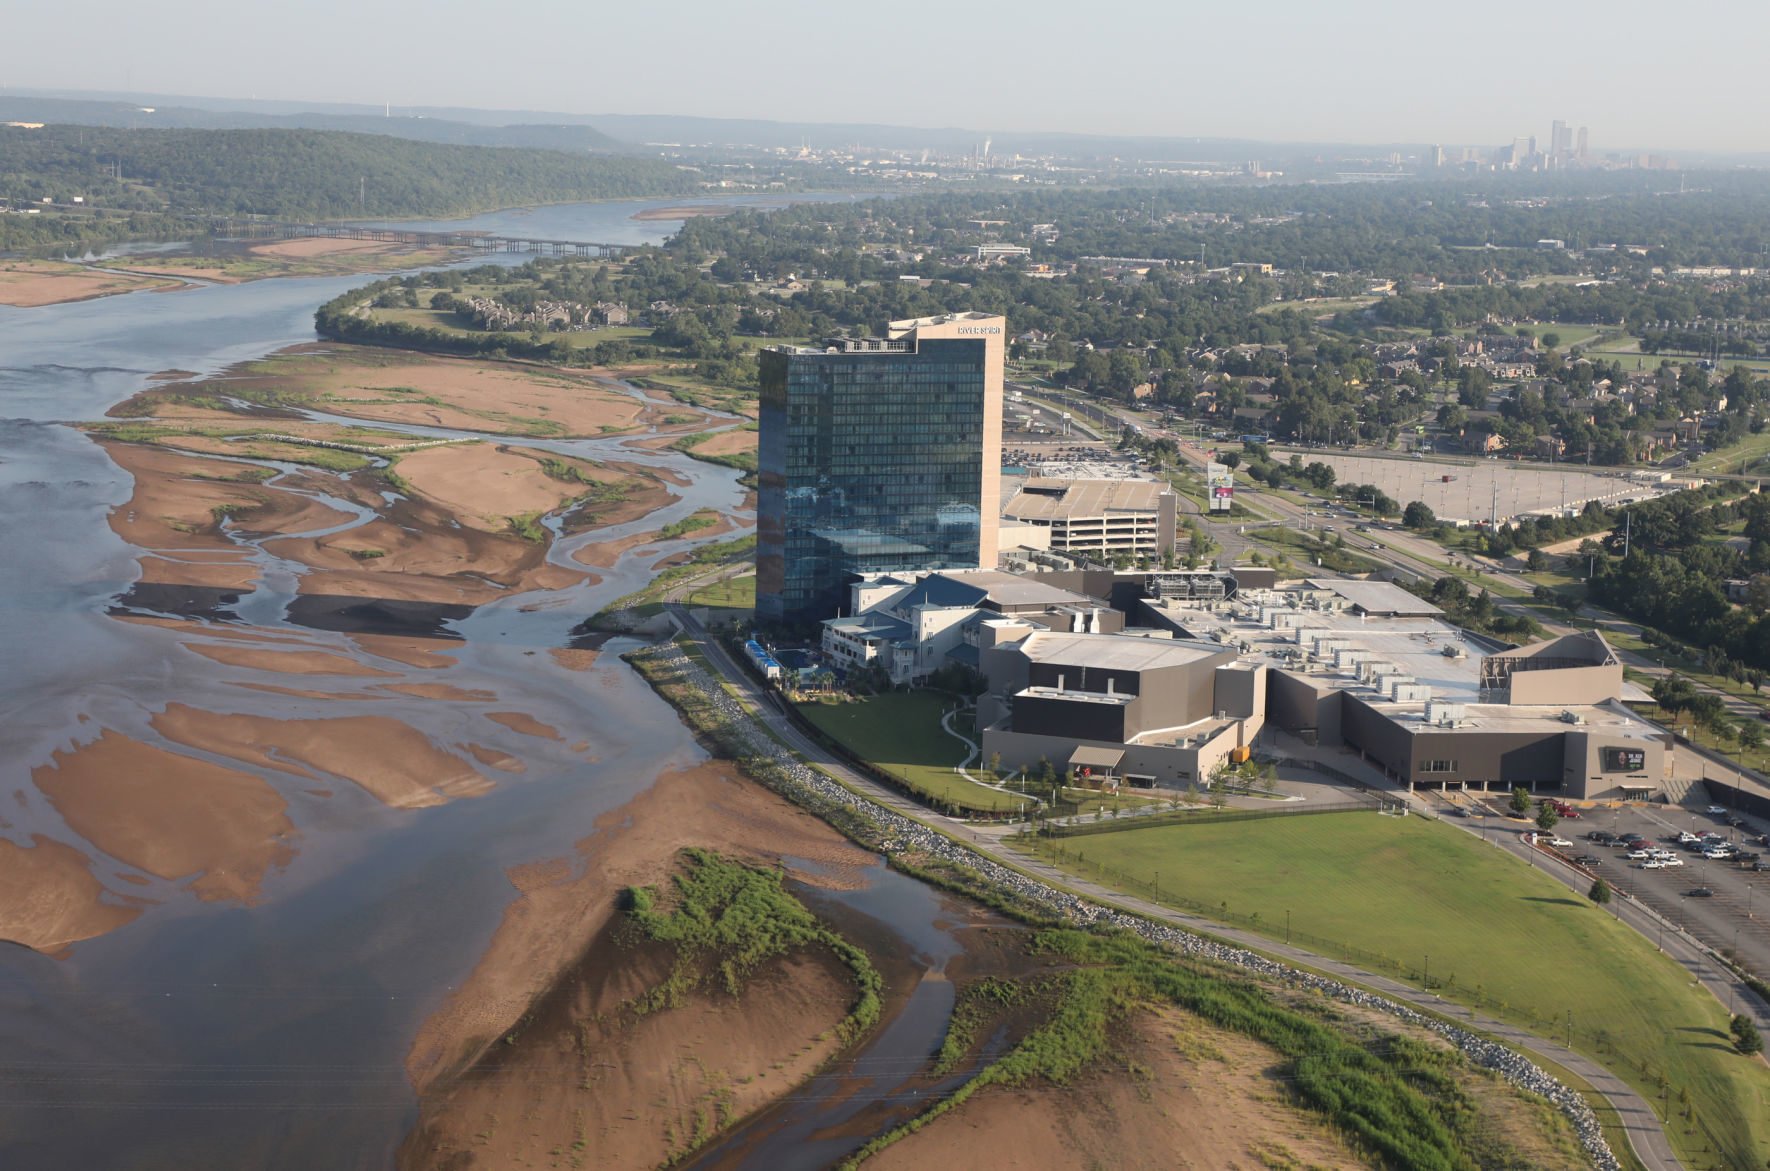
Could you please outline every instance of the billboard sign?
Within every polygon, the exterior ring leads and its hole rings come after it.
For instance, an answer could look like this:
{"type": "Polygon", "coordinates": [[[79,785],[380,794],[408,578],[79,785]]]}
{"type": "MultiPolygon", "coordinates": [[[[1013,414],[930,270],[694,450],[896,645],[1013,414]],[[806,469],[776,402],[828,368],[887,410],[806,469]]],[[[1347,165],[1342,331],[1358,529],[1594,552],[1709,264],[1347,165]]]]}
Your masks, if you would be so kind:
{"type": "Polygon", "coordinates": [[[1637,748],[1605,747],[1600,750],[1601,770],[1605,773],[1629,773],[1645,771],[1646,766],[1645,751],[1637,748]]]}
{"type": "Polygon", "coordinates": [[[1234,486],[1233,470],[1221,463],[1211,462],[1207,464],[1206,475],[1207,496],[1209,500],[1209,511],[1226,513],[1230,511],[1233,504],[1234,486]]]}

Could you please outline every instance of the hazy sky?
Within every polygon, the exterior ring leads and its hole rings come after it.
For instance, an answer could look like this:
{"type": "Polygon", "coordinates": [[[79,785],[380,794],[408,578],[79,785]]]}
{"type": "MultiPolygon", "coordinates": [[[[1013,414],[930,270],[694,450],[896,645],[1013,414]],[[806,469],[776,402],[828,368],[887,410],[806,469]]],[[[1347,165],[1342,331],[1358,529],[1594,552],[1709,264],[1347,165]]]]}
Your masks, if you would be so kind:
{"type": "Polygon", "coordinates": [[[864,4],[831,0],[696,0],[618,5],[589,0],[445,0],[399,5],[323,0],[276,6],[209,0],[66,0],[9,6],[0,43],[0,86],[137,91],[300,100],[563,110],[580,113],[657,113],[1018,130],[1247,137],[1270,140],[1501,143],[1516,135],[1548,136],[1551,118],[1589,126],[1594,151],[1626,146],[1770,150],[1770,100],[1756,64],[1770,38],[1770,4],[1762,0],[1577,0],[1492,0],[1474,5],[1408,0],[1078,3],[1037,0],[979,5],[913,0],[864,4]]]}

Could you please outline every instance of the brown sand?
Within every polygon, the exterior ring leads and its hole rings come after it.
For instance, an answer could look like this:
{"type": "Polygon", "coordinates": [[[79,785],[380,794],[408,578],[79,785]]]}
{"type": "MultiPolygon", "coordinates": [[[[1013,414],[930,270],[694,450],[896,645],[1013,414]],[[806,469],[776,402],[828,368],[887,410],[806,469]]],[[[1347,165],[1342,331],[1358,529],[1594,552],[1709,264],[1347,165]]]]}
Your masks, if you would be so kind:
{"type": "Polygon", "coordinates": [[[360,633],[350,635],[350,640],[367,653],[376,657],[424,669],[443,669],[457,664],[459,660],[454,656],[445,653],[448,649],[461,646],[461,642],[455,640],[418,638],[404,636],[360,633]]]}
{"type": "Polygon", "coordinates": [[[46,260],[0,260],[0,305],[25,308],[70,302],[152,288],[169,288],[183,285],[180,281],[96,271],[85,266],[46,260]]]}
{"type": "Polygon", "coordinates": [[[555,1166],[552,1152],[577,1145],[598,1169],[650,1169],[685,1144],[698,1127],[717,1127],[720,1116],[741,1117],[773,1100],[812,1073],[840,1046],[832,1034],[856,995],[847,972],[821,956],[798,954],[763,965],[737,998],[711,991],[689,996],[681,1006],[636,1019],[621,1006],[667,977],[667,961],[653,949],[621,949],[604,932],[593,947],[618,962],[599,963],[560,987],[465,1079],[427,1101],[418,1125],[402,1145],[397,1162],[402,1171],[555,1166]]]}
{"type": "MultiPolygon", "coordinates": [[[[470,446],[434,448],[403,456],[398,463],[398,474],[426,499],[451,512],[459,522],[490,533],[508,532],[510,518],[532,513],[551,513],[587,490],[585,484],[555,479],[543,471],[541,461],[547,454],[498,444],[475,444],[470,446]]],[[[572,467],[578,474],[600,485],[626,482],[632,478],[583,461],[550,457],[572,467]]]]}
{"type": "Polygon", "coordinates": [[[229,680],[229,684],[235,687],[299,698],[333,701],[352,701],[373,700],[381,697],[372,694],[358,693],[325,692],[308,689],[292,688],[266,684],[235,680],[229,680]]]}
{"type": "Polygon", "coordinates": [[[696,453],[707,455],[732,455],[746,453],[755,454],[758,449],[758,432],[751,430],[730,430],[717,433],[704,442],[695,445],[693,449],[696,453]]]}
{"type": "Polygon", "coordinates": [[[873,860],[822,822],[783,801],[719,762],[662,775],[649,790],[597,820],[594,833],[577,844],[576,857],[556,863],[548,880],[535,883],[528,871],[512,876],[519,893],[474,971],[439,1010],[423,1023],[407,1059],[408,1073],[422,1094],[440,1079],[467,1068],[494,1039],[504,1036],[528,1010],[531,1002],[582,957],[615,912],[618,894],[628,885],[661,883],[673,868],[677,851],[688,845],[710,848],[749,861],[771,865],[784,855],[839,867],[865,866],[873,860]]]}
{"type": "Polygon", "coordinates": [[[557,730],[537,720],[525,713],[511,711],[487,713],[487,718],[520,733],[544,739],[559,740],[564,739],[557,730]]]}
{"type": "Polygon", "coordinates": [[[473,743],[464,746],[473,757],[482,764],[507,772],[519,774],[527,771],[526,763],[506,752],[493,748],[473,743]]]}
{"type": "Polygon", "coordinates": [[[290,761],[350,780],[388,806],[409,809],[438,805],[457,798],[479,796],[494,786],[462,757],[436,747],[425,734],[394,718],[374,716],[281,720],[265,717],[201,712],[174,704],[154,720],[155,729],[179,742],[197,745],[237,760],[307,777],[314,776],[290,761]],[[266,754],[274,748],[276,760],[266,754]]]}
{"type": "Polygon", "coordinates": [[[600,652],[592,649],[575,648],[550,648],[549,655],[557,665],[573,671],[586,671],[593,666],[600,652]]]}
{"type": "Polygon", "coordinates": [[[295,651],[269,650],[230,646],[214,646],[186,642],[186,649],[227,665],[284,673],[306,675],[336,675],[383,677],[393,674],[363,665],[342,655],[321,651],[295,651]]]}
{"type": "Polygon", "coordinates": [[[388,242],[339,238],[321,238],[315,237],[252,245],[248,250],[255,255],[264,256],[302,259],[323,256],[356,255],[383,255],[397,251],[404,246],[388,242]]]}
{"type": "Polygon", "coordinates": [[[498,699],[494,692],[481,689],[463,689],[446,684],[432,683],[398,683],[376,685],[378,690],[390,691],[417,697],[466,702],[489,702],[498,699]]]}
{"type": "Polygon", "coordinates": [[[101,935],[125,924],[140,914],[141,907],[104,902],[105,889],[92,873],[89,859],[71,846],[34,834],[30,848],[0,838],[0,889],[7,893],[0,901],[0,938],[61,958],[71,943],[101,935]]]}
{"type": "Polygon", "coordinates": [[[702,217],[720,217],[732,214],[740,209],[735,206],[723,205],[687,206],[645,209],[633,214],[630,218],[640,221],[675,220],[702,217]]]}
{"type": "Polygon", "coordinates": [[[620,556],[632,549],[655,543],[660,539],[657,529],[609,541],[588,543],[580,547],[571,554],[573,560],[600,568],[612,568],[620,556]]]}
{"type": "Polygon", "coordinates": [[[231,899],[251,903],[260,898],[260,884],[267,870],[286,867],[296,853],[289,841],[295,836],[284,799],[260,777],[153,747],[111,730],[97,740],[70,751],[56,751],[50,764],[33,770],[33,781],[75,832],[97,849],[137,869],[167,880],[196,876],[185,886],[203,900],[231,899]]]}
{"type": "Polygon", "coordinates": [[[1285,1062],[1276,1052],[1241,1035],[1213,1028],[1179,1009],[1163,1008],[1141,1016],[1114,1049],[1111,1070],[1086,1075],[1060,1090],[1043,1083],[1021,1089],[989,1088],[867,1161],[868,1171],[907,1171],[937,1165],[1001,1168],[1179,1167],[1194,1168],[1283,1167],[1361,1168],[1366,1165],[1337,1137],[1325,1120],[1295,1105],[1279,1075],[1285,1062]]]}

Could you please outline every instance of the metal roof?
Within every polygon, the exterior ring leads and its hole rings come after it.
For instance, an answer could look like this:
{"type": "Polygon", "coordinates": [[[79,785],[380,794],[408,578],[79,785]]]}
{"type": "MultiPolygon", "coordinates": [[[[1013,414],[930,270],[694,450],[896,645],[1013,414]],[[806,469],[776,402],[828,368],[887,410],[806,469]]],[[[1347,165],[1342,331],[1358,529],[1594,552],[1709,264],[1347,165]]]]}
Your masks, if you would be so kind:
{"type": "Polygon", "coordinates": [[[1432,617],[1442,614],[1441,609],[1398,586],[1386,581],[1327,578],[1309,580],[1310,587],[1329,590],[1367,614],[1386,617],[1432,617]]]}

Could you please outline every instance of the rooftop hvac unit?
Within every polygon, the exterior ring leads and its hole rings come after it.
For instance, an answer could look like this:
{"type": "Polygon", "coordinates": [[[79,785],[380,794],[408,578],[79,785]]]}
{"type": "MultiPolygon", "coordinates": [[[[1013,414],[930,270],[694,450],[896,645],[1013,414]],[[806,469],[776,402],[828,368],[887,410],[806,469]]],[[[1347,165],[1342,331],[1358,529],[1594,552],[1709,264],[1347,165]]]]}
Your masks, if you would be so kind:
{"type": "Polygon", "coordinates": [[[1432,695],[1431,686],[1414,682],[1396,685],[1394,698],[1397,703],[1407,703],[1429,701],[1432,695]]]}
{"type": "Polygon", "coordinates": [[[1427,723],[1453,725],[1464,718],[1466,713],[1466,705],[1434,701],[1427,704],[1425,717],[1427,723]]]}
{"type": "Polygon", "coordinates": [[[1462,646],[1457,644],[1450,644],[1443,647],[1441,653],[1446,659],[1459,659],[1465,657],[1466,652],[1462,646]]]}
{"type": "Polygon", "coordinates": [[[1559,717],[1562,722],[1574,725],[1585,724],[1585,717],[1579,713],[1572,710],[1564,710],[1559,717]]]}
{"type": "Polygon", "coordinates": [[[1398,690],[1415,682],[1414,677],[1397,674],[1383,676],[1379,682],[1379,690],[1385,698],[1393,700],[1398,698],[1398,690]]]}

